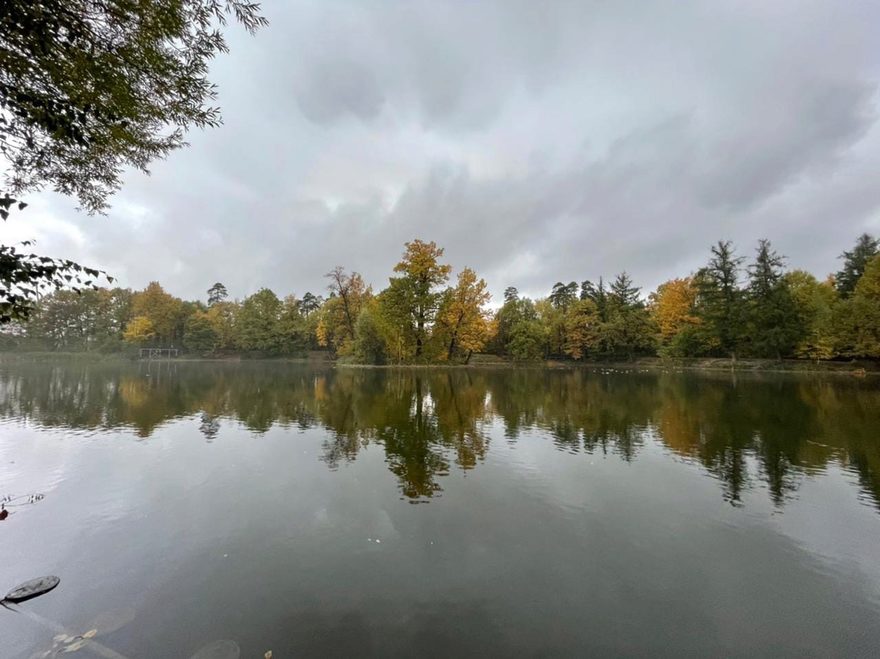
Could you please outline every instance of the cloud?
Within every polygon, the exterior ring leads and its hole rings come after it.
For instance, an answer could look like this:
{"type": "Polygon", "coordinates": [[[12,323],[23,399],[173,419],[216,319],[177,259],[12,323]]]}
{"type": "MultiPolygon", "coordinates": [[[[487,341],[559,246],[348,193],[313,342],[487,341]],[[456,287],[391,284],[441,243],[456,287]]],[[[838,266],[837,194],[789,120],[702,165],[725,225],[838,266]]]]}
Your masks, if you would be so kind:
{"type": "Polygon", "coordinates": [[[880,231],[880,134],[876,125],[880,61],[871,29],[880,19],[880,7],[868,1],[744,2],[726,6],[712,2],[638,3],[497,1],[473,3],[288,2],[265,6],[272,25],[252,39],[236,31],[231,38],[231,54],[217,60],[211,75],[218,81],[225,122],[221,128],[190,135],[191,147],[155,164],[150,178],[132,172],[107,219],[79,216],[70,201],[46,193],[6,227],[6,241],[37,235],[41,250],[106,268],[134,288],[156,278],[177,295],[203,298],[208,285],[219,279],[239,298],[267,285],[280,294],[324,290],[323,274],[337,264],[360,271],[377,287],[383,287],[407,239],[437,240],[456,269],[469,264],[485,277],[497,298],[509,284],[533,295],[545,294],[554,282],[613,276],[624,268],[646,289],[701,266],[713,241],[730,238],[748,255],[759,237],[769,237],[795,266],[823,275],[837,268],[836,256],[863,230],[880,231]]]}

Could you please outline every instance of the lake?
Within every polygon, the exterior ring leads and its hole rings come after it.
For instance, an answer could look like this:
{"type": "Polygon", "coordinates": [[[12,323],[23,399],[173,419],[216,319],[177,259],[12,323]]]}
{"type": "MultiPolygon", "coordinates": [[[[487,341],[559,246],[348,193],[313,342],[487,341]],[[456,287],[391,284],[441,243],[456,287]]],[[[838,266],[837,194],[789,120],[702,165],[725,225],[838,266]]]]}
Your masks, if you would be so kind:
{"type": "Polygon", "coordinates": [[[339,369],[286,363],[105,363],[0,361],[0,495],[13,497],[0,527],[0,592],[45,573],[61,577],[58,589],[17,607],[34,615],[0,609],[0,657],[55,656],[75,643],[54,636],[96,634],[75,656],[190,657],[214,641],[231,640],[212,656],[264,657],[285,657],[817,656],[876,656],[880,641],[880,380],[848,377],[546,369],[339,369]]]}

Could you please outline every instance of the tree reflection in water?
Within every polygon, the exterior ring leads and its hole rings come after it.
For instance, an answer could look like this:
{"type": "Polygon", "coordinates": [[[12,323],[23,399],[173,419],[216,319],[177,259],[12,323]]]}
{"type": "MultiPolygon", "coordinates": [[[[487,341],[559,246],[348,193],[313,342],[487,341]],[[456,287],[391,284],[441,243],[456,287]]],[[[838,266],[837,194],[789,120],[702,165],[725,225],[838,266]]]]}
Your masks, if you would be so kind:
{"type": "Polygon", "coordinates": [[[222,421],[234,420],[256,434],[276,426],[326,430],[322,459],[331,469],[356,459],[361,449],[372,444],[382,447],[389,470],[398,478],[402,495],[415,502],[428,500],[441,491],[442,478],[453,469],[471,470],[487,457],[493,427],[514,443],[526,429],[545,432],[561,451],[612,454],[626,461],[636,460],[645,443],[655,437],[671,452],[703,466],[722,486],[724,499],[739,505],[744,492],[760,484],[767,488],[774,503],[781,506],[803,479],[834,461],[856,474],[864,495],[876,503],[880,494],[880,414],[880,387],[873,381],[836,377],[734,376],[729,374],[613,373],[579,370],[508,369],[330,369],[278,363],[86,365],[5,363],[0,370],[0,415],[5,418],[25,418],[41,426],[93,430],[128,428],[144,439],[172,419],[193,418],[208,441],[222,436],[222,421]]]}

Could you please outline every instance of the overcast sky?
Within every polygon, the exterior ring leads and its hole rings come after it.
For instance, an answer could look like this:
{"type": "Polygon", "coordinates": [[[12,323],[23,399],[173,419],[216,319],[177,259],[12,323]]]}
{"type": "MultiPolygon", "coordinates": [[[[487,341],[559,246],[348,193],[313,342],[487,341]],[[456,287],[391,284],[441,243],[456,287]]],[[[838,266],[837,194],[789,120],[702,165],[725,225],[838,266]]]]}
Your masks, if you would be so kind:
{"type": "Polygon", "coordinates": [[[479,0],[454,2],[424,1],[265,0],[263,9],[271,24],[252,39],[236,27],[229,32],[231,51],[212,67],[225,123],[219,128],[190,134],[190,147],[153,166],[152,176],[130,174],[106,218],[77,213],[74,201],[45,193],[5,225],[3,241],[37,237],[39,251],[103,268],[136,289],[155,279],[176,295],[201,299],[213,281],[224,281],[233,297],[243,297],[266,285],[281,295],[325,291],[324,274],[337,264],[359,271],[377,288],[383,288],[405,241],[416,237],[440,243],[455,270],[471,265],[487,280],[496,298],[510,284],[531,295],[545,295],[555,281],[594,279],[626,270],[648,291],[667,278],[687,274],[705,262],[710,243],[729,238],[749,257],[758,238],[769,237],[791,264],[823,276],[839,266],[837,257],[863,230],[880,234],[880,130],[877,126],[880,71],[880,4],[876,0],[596,1],[479,0]]]}

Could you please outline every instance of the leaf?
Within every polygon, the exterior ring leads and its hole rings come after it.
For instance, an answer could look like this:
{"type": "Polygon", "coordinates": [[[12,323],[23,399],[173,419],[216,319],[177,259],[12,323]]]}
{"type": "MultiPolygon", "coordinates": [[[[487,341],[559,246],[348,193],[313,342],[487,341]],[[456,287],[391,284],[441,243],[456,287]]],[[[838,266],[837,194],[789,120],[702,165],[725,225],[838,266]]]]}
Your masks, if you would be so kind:
{"type": "Polygon", "coordinates": [[[75,652],[79,650],[84,647],[86,643],[86,639],[81,639],[76,641],[65,646],[61,651],[63,653],[70,653],[75,652]]]}

